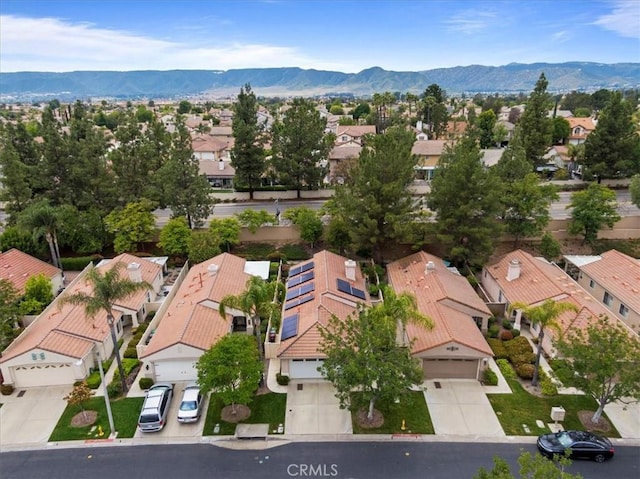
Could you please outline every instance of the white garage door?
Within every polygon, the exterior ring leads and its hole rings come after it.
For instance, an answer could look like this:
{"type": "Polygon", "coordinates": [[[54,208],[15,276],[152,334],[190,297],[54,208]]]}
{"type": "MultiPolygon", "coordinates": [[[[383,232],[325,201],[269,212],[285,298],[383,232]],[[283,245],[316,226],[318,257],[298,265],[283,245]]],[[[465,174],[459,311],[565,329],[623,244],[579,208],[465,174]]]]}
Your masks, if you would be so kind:
{"type": "Polygon", "coordinates": [[[289,371],[291,379],[322,379],[323,377],[317,369],[323,364],[323,360],[317,359],[308,359],[304,360],[294,360],[290,361],[290,367],[289,371]]]}
{"type": "Polygon", "coordinates": [[[451,378],[477,379],[478,360],[458,359],[425,359],[423,363],[424,375],[425,379],[429,379],[440,378],[444,379],[451,378]]]}
{"type": "Polygon", "coordinates": [[[70,364],[38,364],[40,365],[20,366],[13,368],[13,374],[15,381],[15,387],[36,387],[60,385],[72,385],[75,380],[73,370],[70,364]]]}
{"type": "Polygon", "coordinates": [[[196,360],[183,360],[181,361],[170,361],[154,363],[156,382],[192,381],[197,379],[197,371],[195,367],[196,360]]]}

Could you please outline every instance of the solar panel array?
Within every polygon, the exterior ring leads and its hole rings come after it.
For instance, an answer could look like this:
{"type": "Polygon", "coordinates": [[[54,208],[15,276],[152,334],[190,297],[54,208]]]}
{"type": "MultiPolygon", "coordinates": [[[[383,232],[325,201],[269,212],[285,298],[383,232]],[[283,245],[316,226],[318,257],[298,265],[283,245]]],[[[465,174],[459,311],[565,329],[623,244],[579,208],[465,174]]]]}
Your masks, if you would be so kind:
{"type": "Polygon", "coordinates": [[[298,326],[299,318],[298,314],[297,314],[284,318],[283,322],[281,338],[283,340],[285,340],[295,336],[298,334],[298,326]]]}
{"type": "Polygon", "coordinates": [[[310,262],[305,264],[291,269],[289,272],[289,278],[291,278],[309,270],[313,268],[314,268],[314,262],[312,261],[310,262]]]}
{"type": "Polygon", "coordinates": [[[309,295],[301,297],[294,299],[286,303],[285,304],[284,310],[286,311],[292,308],[303,304],[313,300],[314,298],[314,294],[309,295]]]}
{"type": "Polygon", "coordinates": [[[297,297],[303,295],[312,291],[314,291],[315,287],[314,281],[290,290],[287,292],[285,300],[288,301],[297,297]]]}
{"type": "Polygon", "coordinates": [[[287,282],[287,288],[290,288],[298,285],[310,280],[314,278],[314,270],[298,275],[287,282]]]}
{"type": "Polygon", "coordinates": [[[356,288],[352,287],[351,284],[344,280],[337,278],[337,289],[342,292],[346,293],[357,298],[365,300],[366,296],[363,290],[356,288]]]}

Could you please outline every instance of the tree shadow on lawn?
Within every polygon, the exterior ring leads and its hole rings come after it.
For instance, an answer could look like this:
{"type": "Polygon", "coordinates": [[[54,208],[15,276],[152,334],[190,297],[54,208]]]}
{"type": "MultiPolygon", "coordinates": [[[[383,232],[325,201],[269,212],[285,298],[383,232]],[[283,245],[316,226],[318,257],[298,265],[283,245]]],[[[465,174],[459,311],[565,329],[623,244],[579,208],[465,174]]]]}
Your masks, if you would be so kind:
{"type": "Polygon", "coordinates": [[[351,400],[352,422],[354,434],[434,434],[434,430],[424,396],[423,391],[409,391],[405,394],[401,395],[398,403],[392,402],[388,403],[376,402],[375,408],[382,415],[383,423],[378,427],[374,427],[370,424],[363,424],[358,418],[366,417],[368,409],[368,402],[363,397],[361,393],[354,393],[351,400]],[[405,429],[402,429],[403,421],[405,429]]]}

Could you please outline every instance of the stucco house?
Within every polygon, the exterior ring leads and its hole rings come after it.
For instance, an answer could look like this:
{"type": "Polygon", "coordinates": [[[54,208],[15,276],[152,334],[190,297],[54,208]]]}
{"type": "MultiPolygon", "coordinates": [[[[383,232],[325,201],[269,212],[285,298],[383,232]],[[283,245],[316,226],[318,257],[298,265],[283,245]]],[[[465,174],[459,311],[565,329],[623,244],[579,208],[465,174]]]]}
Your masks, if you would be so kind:
{"type": "Polygon", "coordinates": [[[592,118],[572,118],[566,118],[570,126],[570,134],[567,139],[568,144],[572,144],[576,145],[583,144],[590,133],[594,131],[597,126],[592,118]]]}
{"type": "Polygon", "coordinates": [[[338,125],[336,128],[336,146],[363,146],[363,137],[366,135],[376,135],[376,129],[375,125],[338,125]]]}
{"type": "Polygon", "coordinates": [[[610,316],[615,315],[636,333],[640,335],[640,260],[631,257],[614,249],[595,256],[565,256],[567,262],[574,265],[578,270],[577,277],[578,284],[606,308],[610,316]]]}
{"type": "Polygon", "coordinates": [[[414,142],[412,149],[412,153],[418,157],[418,163],[416,167],[416,175],[418,179],[431,180],[438,165],[439,160],[449,140],[419,140],[414,142]]]}
{"type": "Polygon", "coordinates": [[[245,290],[246,282],[255,272],[251,262],[228,253],[224,253],[193,266],[189,271],[165,310],[156,317],[137,346],[139,358],[144,362],[144,375],[158,381],[197,380],[195,364],[202,354],[212,346],[221,337],[233,331],[242,331],[252,335],[253,331],[252,323],[239,311],[230,310],[224,318],[218,312],[220,301],[227,295],[239,295],[245,290]]]}
{"type": "Polygon", "coordinates": [[[358,158],[363,147],[358,145],[352,146],[344,146],[339,146],[333,147],[329,153],[328,159],[329,161],[329,168],[328,179],[329,183],[336,183],[341,184],[344,182],[344,178],[341,174],[341,165],[343,165],[347,162],[352,159],[358,158]]]}
{"type": "MultiPolygon", "coordinates": [[[[93,266],[89,265],[3,352],[0,362],[0,369],[5,382],[19,388],[61,385],[71,385],[76,381],[85,379],[96,366],[96,351],[103,358],[108,358],[113,353],[114,347],[107,321],[106,312],[100,311],[92,318],[88,318],[83,307],[70,304],[62,304],[62,298],[79,292],[92,293],[90,284],[85,279],[87,273],[93,266]]],[[[120,272],[135,281],[147,281],[153,285],[152,290],[145,290],[133,295],[115,306],[114,315],[117,339],[122,337],[123,329],[127,322],[137,325],[139,319],[144,316],[146,305],[156,299],[156,287],[159,292],[162,279],[162,267],[152,261],[124,254],[99,267],[109,269],[117,262],[124,262],[128,268],[120,272]]]]}
{"type": "Polygon", "coordinates": [[[444,378],[463,378],[480,380],[489,360],[493,354],[481,331],[487,331],[488,321],[492,314],[484,302],[476,293],[465,277],[461,276],[455,268],[448,267],[441,258],[421,251],[389,264],[387,270],[390,285],[397,294],[408,293],[416,297],[418,310],[433,321],[434,327],[431,331],[415,324],[408,324],[406,328],[407,339],[411,342],[411,351],[413,356],[422,360],[425,379],[444,378]]]}
{"type": "Polygon", "coordinates": [[[265,353],[267,358],[280,360],[280,373],[298,382],[325,380],[318,370],[326,356],[320,350],[320,329],[326,327],[332,315],[344,320],[350,315],[357,315],[358,304],[371,305],[365,279],[356,262],[328,251],[322,251],[315,254],[312,260],[301,263],[290,269],[286,287],[286,299],[283,306],[281,326],[276,335],[269,338],[265,344],[265,353]]]}
{"type": "Polygon", "coordinates": [[[51,280],[52,288],[52,294],[55,296],[61,291],[64,285],[64,278],[62,270],[23,252],[14,248],[7,251],[0,253],[0,278],[9,281],[21,296],[25,294],[25,286],[29,278],[39,274],[43,274],[51,280]]]}

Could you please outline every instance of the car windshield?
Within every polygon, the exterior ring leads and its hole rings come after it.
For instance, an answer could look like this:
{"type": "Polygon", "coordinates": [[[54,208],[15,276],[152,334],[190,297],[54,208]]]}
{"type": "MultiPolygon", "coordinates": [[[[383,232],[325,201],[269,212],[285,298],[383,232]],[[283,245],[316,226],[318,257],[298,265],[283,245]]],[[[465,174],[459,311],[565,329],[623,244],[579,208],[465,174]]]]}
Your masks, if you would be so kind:
{"type": "Polygon", "coordinates": [[[573,441],[568,433],[564,432],[565,433],[560,433],[557,437],[558,440],[563,447],[568,447],[572,446],[573,442],[573,441]]]}
{"type": "Polygon", "coordinates": [[[158,422],[159,418],[157,414],[144,414],[140,416],[140,418],[139,422],[142,423],[149,423],[158,422]]]}
{"type": "Polygon", "coordinates": [[[195,401],[183,401],[180,406],[180,410],[183,411],[192,411],[197,409],[197,402],[195,401]]]}

